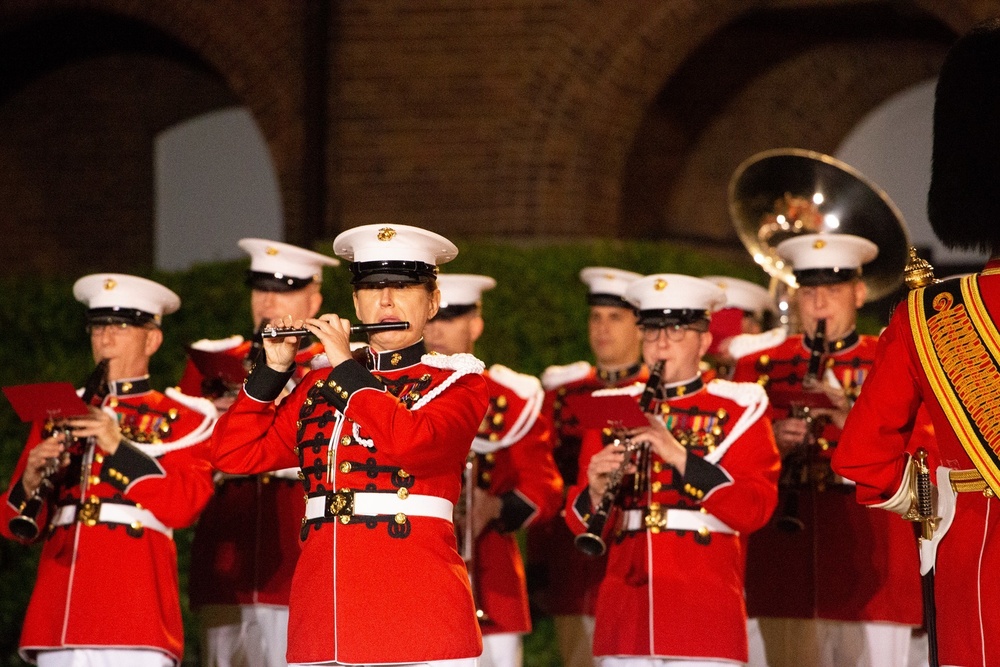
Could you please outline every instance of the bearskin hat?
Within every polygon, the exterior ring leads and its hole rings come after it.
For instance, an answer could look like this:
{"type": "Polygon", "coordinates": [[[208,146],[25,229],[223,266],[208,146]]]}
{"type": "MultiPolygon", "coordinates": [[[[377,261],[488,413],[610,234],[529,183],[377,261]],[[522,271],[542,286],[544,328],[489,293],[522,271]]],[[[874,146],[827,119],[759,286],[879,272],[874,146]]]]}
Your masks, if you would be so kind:
{"type": "Polygon", "coordinates": [[[1000,19],[993,19],[978,25],[954,44],[947,55],[937,83],[933,123],[932,175],[928,199],[928,217],[935,234],[947,247],[1000,251],[1000,19]]]}

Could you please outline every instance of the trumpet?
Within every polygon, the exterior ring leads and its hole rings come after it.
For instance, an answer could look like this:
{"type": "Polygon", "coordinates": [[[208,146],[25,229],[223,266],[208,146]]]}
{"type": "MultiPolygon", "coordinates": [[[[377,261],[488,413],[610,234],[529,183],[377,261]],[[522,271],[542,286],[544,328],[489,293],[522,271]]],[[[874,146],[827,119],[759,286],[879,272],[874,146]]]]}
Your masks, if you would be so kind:
{"type": "MultiPolygon", "coordinates": [[[[645,483],[649,452],[646,443],[637,444],[633,442],[624,429],[617,428],[612,431],[614,445],[624,447],[625,455],[621,465],[612,472],[607,486],[598,505],[588,519],[585,532],[576,536],[574,543],[579,550],[590,556],[602,556],[607,548],[603,535],[608,517],[613,508],[619,501],[622,485],[627,470],[635,455],[637,469],[632,491],[636,494],[640,492],[645,483]]],[[[647,413],[659,386],[665,361],[659,359],[651,370],[649,378],[639,400],[640,409],[647,413]]]]}
{"type": "MultiPolygon", "coordinates": [[[[365,324],[352,325],[350,328],[350,334],[372,334],[387,331],[392,331],[405,330],[409,329],[409,322],[403,321],[394,321],[392,322],[384,322],[365,324]]],[[[301,336],[314,335],[312,331],[304,328],[278,327],[267,325],[261,330],[260,335],[263,339],[272,338],[270,339],[296,336],[301,336]]]]}
{"type": "MultiPolygon", "coordinates": [[[[68,459],[68,451],[62,456],[49,458],[42,471],[40,484],[22,504],[17,515],[10,519],[8,526],[11,533],[20,539],[30,541],[36,539],[40,531],[37,521],[39,514],[59,485],[58,473],[64,469],[68,459]]],[[[108,393],[107,374],[109,360],[105,359],[99,362],[86,381],[82,397],[84,403],[90,406],[103,400],[108,393]]],[[[64,434],[67,447],[73,440],[72,430],[64,424],[49,421],[43,430],[42,435],[44,439],[60,432],[64,434]]]]}

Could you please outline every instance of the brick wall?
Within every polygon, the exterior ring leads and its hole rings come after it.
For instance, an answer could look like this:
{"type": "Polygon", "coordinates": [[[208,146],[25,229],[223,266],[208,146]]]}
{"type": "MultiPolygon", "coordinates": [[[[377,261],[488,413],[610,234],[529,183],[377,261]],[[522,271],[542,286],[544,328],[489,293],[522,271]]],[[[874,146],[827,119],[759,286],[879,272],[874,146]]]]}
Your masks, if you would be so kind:
{"type": "Polygon", "coordinates": [[[151,140],[156,131],[199,112],[238,103],[250,108],[269,144],[284,203],[288,240],[306,244],[358,224],[391,222],[415,224],[456,236],[621,236],[668,237],[733,245],[724,199],[725,184],[738,162],[756,150],[788,144],[829,151],[869,109],[912,83],[933,75],[953,35],[1000,8],[1000,2],[910,0],[897,2],[690,0],[620,2],[609,0],[343,0],[248,0],[136,2],[132,0],[9,0],[0,7],[0,57],[15,65],[0,71],[0,159],[6,170],[0,182],[2,272],[80,272],[87,269],[140,269],[151,261],[151,140]]]}

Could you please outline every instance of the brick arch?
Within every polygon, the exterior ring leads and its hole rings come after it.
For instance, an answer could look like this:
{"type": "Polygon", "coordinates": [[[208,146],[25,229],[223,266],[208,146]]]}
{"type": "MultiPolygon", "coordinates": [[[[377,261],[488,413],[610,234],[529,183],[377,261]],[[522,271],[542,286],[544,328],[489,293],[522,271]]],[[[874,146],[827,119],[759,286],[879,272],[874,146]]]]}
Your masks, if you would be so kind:
{"type": "Polygon", "coordinates": [[[228,3],[180,2],[135,3],[128,0],[105,0],[99,5],[155,26],[184,44],[210,65],[254,116],[270,149],[284,205],[287,239],[303,243],[310,232],[304,228],[303,166],[301,160],[305,140],[302,107],[303,103],[301,26],[296,23],[302,14],[287,4],[260,0],[241,1],[236,12],[228,3]]]}
{"type": "MultiPolygon", "coordinates": [[[[161,3],[136,3],[125,0],[56,0],[41,7],[29,0],[15,0],[0,7],[0,30],[6,35],[16,35],[37,46],[37,31],[47,28],[50,39],[62,21],[69,35],[84,35],[76,62],[71,58],[33,66],[30,55],[19,54],[24,75],[7,86],[31,93],[32,76],[50,76],[61,68],[78,73],[88,64],[104,58],[107,72],[124,79],[124,95],[149,88],[149,114],[134,129],[147,128],[124,139],[132,143],[168,125],[213,108],[238,104],[250,108],[269,146],[281,190],[289,239],[302,236],[303,203],[302,160],[303,132],[299,26],[292,19],[300,15],[283,12],[284,3],[241,3],[246,11],[233,12],[213,3],[189,2],[161,3]],[[163,80],[136,81],[135,71],[170,75],[163,80]],[[94,29],[88,34],[72,22],[77,20],[94,29]],[[165,89],[166,80],[180,88],[165,89]]],[[[82,224],[99,248],[77,248],[82,255],[98,256],[99,260],[78,262],[76,267],[130,270],[148,265],[152,256],[152,206],[139,204],[115,217],[118,212],[97,211],[105,216],[101,223],[86,219],[82,224]],[[128,250],[108,250],[111,239],[127,238],[128,250]]],[[[26,212],[16,226],[29,230],[22,251],[39,265],[20,269],[59,272],[52,249],[66,243],[53,219],[74,220],[74,211],[50,205],[39,207],[35,197],[24,197],[26,212]]],[[[14,154],[24,154],[33,128],[29,118],[18,133],[14,154]]],[[[133,177],[138,197],[151,197],[151,175],[133,177]]],[[[90,134],[53,140],[89,141],[108,136],[99,127],[90,134]]],[[[68,75],[59,80],[80,95],[81,83],[68,75]]],[[[49,100],[36,90],[30,104],[47,104],[49,100]]],[[[115,95],[111,78],[100,94],[115,95]]],[[[25,179],[42,180],[30,175],[31,165],[25,165],[25,179]]],[[[131,153],[145,161],[137,148],[131,153]]]]}
{"type": "MultiPolygon", "coordinates": [[[[551,234],[589,233],[595,235],[664,236],[668,234],[636,234],[621,217],[621,190],[629,154],[648,109],[699,46],[759,9],[747,9],[745,3],[721,1],[664,4],[652,11],[646,6],[638,10],[633,3],[616,3],[578,8],[573,16],[565,16],[560,47],[549,51],[545,62],[536,69],[528,86],[533,93],[530,157],[518,167],[528,195],[524,197],[524,213],[538,230],[551,234]]],[[[922,51],[919,40],[900,41],[912,61],[895,82],[860,91],[849,113],[830,126],[845,133],[863,114],[900,89],[934,73],[921,70],[927,60],[939,64],[948,40],[938,40],[937,48],[922,51]]],[[[971,0],[958,7],[920,0],[897,18],[898,22],[937,23],[942,33],[959,34],[982,17],[971,0]]],[[[693,161],[702,163],[702,169],[714,168],[706,163],[718,154],[722,127],[709,125],[714,139],[703,145],[689,145],[678,169],[693,161]]],[[[696,227],[713,221],[717,239],[725,237],[716,219],[729,220],[724,205],[704,219],[690,221],[696,227]]],[[[801,75],[810,65],[808,59],[781,65],[786,75],[801,75]]],[[[817,149],[832,150],[841,135],[827,137],[817,149]]],[[[846,2],[843,7],[827,7],[824,11],[844,13],[857,10],[846,2]]],[[[774,79],[757,82],[757,94],[763,95],[765,86],[774,84],[774,79]]],[[[727,117],[728,130],[738,129],[738,116],[727,117]]],[[[797,112],[824,114],[824,110],[802,106],[797,112]]],[[[738,107],[752,102],[752,89],[739,101],[738,107]]],[[[900,3],[886,3],[880,11],[891,12],[900,3]]],[[[853,86],[864,86],[864,81],[855,75],[853,86]]],[[[746,153],[724,169],[734,168],[746,153]]],[[[829,68],[822,76],[837,77],[829,68]]],[[[780,3],[784,11],[790,3],[780,3]]]]}

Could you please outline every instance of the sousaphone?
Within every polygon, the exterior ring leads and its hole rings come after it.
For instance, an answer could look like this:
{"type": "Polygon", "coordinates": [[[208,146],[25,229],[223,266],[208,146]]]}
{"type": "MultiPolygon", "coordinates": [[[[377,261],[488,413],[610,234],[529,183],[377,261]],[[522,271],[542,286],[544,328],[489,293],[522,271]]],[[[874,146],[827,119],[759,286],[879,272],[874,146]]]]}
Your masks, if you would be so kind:
{"type": "Polygon", "coordinates": [[[880,188],[855,169],[828,155],[802,149],[786,148],[765,151],[751,156],[737,168],[729,183],[729,204],[731,216],[741,241],[754,259],[772,278],[772,292],[777,281],[794,289],[796,284],[790,268],[776,255],[775,246],[786,238],[807,233],[852,234],[866,238],[875,243],[879,250],[877,258],[862,267],[864,281],[868,289],[868,300],[872,301],[888,295],[901,285],[908,256],[909,239],[904,219],[895,204],[880,188]]]}

